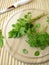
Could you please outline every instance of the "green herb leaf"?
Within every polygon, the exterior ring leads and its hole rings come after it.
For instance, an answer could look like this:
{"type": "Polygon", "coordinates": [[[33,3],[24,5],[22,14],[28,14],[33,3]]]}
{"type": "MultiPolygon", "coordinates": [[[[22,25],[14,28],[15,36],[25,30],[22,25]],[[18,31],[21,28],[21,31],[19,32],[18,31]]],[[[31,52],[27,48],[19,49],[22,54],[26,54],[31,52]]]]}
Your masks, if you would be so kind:
{"type": "Polygon", "coordinates": [[[4,46],[3,45],[3,39],[4,37],[2,35],[2,31],[0,29],[0,47],[4,46]]]}
{"type": "Polygon", "coordinates": [[[39,50],[38,52],[37,50],[34,54],[35,56],[39,56],[40,54],[39,50]]]}
{"type": "Polygon", "coordinates": [[[26,54],[29,52],[25,49],[23,49],[23,53],[26,54]]]}

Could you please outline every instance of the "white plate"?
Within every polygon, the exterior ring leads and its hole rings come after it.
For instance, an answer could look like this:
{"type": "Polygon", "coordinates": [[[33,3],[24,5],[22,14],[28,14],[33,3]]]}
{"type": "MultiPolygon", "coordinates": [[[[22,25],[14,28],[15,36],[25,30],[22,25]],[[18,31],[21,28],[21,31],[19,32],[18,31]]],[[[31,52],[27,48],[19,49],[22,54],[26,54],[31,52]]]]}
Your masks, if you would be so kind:
{"type": "MultiPolygon", "coordinates": [[[[14,58],[18,60],[26,63],[42,63],[45,62],[49,60],[49,47],[46,48],[45,50],[42,51],[42,50],[39,49],[39,48],[37,49],[37,48],[33,48],[29,46],[28,43],[27,44],[25,40],[27,39],[25,37],[19,38],[19,39],[16,38],[16,39],[14,39],[12,38],[12,39],[10,39],[8,38],[8,32],[12,29],[12,25],[13,23],[16,23],[18,18],[23,17],[25,13],[26,14],[27,12],[32,12],[32,16],[34,18],[35,17],[46,11],[41,10],[37,10],[37,9],[26,9],[26,10],[21,10],[22,11],[16,12],[15,14],[13,14],[11,16],[7,18],[7,20],[3,23],[3,25],[2,25],[2,31],[5,38],[5,46],[8,52],[9,51],[10,53],[14,58]],[[40,51],[40,55],[38,57],[34,56],[34,53],[36,50],[39,50],[40,51]],[[28,50],[28,54],[23,54],[22,49],[27,49],[28,50]]],[[[46,21],[46,18],[47,16],[42,17],[42,18],[35,22],[40,22],[41,20],[42,26],[46,24],[42,22],[46,21]]],[[[46,23],[47,24],[47,23],[46,23]]]]}

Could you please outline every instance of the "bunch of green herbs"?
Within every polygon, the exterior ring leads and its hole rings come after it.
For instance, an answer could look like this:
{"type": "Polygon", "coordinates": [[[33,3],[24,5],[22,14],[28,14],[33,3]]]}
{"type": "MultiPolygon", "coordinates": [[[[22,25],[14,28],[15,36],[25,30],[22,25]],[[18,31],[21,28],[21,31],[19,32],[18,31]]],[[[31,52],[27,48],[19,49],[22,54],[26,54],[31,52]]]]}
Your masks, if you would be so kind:
{"type": "Polygon", "coordinates": [[[23,18],[19,18],[17,21],[17,23],[12,25],[12,29],[9,33],[9,38],[16,38],[17,37],[18,38],[25,35],[26,34],[28,29],[34,26],[33,25],[33,24],[30,23],[32,22],[31,19],[32,21],[31,17],[32,17],[30,12],[26,14],[23,18]]]}
{"type": "MultiPolygon", "coordinates": [[[[30,12],[28,12],[23,18],[19,18],[17,21],[17,23],[12,25],[12,29],[13,30],[9,31],[8,36],[9,34],[9,38],[18,38],[26,35],[26,33],[28,38],[27,43],[31,46],[29,47],[34,47],[39,48],[43,50],[44,49],[48,46],[49,46],[49,34],[46,32],[38,32],[37,33],[36,28],[40,28],[40,24],[38,23],[35,28],[32,22],[38,19],[43,16],[43,15],[36,18],[37,19],[32,19],[32,16],[30,12]]],[[[35,51],[35,55],[39,55],[39,54],[38,50],[36,53],[35,51]]],[[[47,20],[48,22],[49,20],[49,19],[47,20]]],[[[26,53],[26,50],[25,51],[26,53]]]]}

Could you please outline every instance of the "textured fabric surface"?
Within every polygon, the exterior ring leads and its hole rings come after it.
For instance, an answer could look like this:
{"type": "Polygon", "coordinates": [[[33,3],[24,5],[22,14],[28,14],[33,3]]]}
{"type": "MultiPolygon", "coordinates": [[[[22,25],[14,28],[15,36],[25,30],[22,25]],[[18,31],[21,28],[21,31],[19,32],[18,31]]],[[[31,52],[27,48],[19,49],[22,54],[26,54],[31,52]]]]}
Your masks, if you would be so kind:
{"type": "MultiPolygon", "coordinates": [[[[15,9],[15,10],[8,12],[4,14],[0,15],[0,24],[6,20],[8,16],[12,15],[11,14],[16,12],[17,11],[22,10],[20,9],[33,8],[45,10],[49,10],[49,0],[33,0],[31,3],[27,4],[15,9]]],[[[17,59],[13,59],[15,58],[11,56],[8,52],[4,46],[2,47],[4,48],[0,49],[0,65],[28,65],[30,64],[25,64],[21,62],[16,60],[17,59]]],[[[4,9],[5,8],[18,1],[19,0],[0,0],[0,10],[4,9]]],[[[38,64],[41,65],[49,65],[49,62],[42,64],[38,64]]],[[[33,63],[32,65],[34,65],[33,63]]],[[[37,64],[36,63],[36,65],[37,65],[37,64]]]]}

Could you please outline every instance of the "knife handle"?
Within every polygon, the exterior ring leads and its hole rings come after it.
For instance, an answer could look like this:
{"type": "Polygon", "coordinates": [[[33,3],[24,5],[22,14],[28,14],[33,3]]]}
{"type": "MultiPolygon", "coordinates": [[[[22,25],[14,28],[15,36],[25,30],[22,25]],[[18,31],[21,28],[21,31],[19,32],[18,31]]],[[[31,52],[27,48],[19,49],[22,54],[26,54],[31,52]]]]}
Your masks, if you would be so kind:
{"type": "Polygon", "coordinates": [[[15,3],[11,6],[7,7],[9,8],[3,9],[4,10],[0,11],[0,14],[2,14],[6,12],[11,11],[13,9],[14,9],[19,6],[22,5],[26,4],[32,1],[33,0],[21,0],[15,3]]]}
{"type": "Polygon", "coordinates": [[[11,10],[21,5],[23,5],[31,1],[32,0],[21,0],[15,3],[11,6],[7,8],[7,10],[11,10]]]}
{"type": "Polygon", "coordinates": [[[21,0],[12,5],[15,7],[26,4],[30,2],[31,1],[33,0],[21,0]]]}

